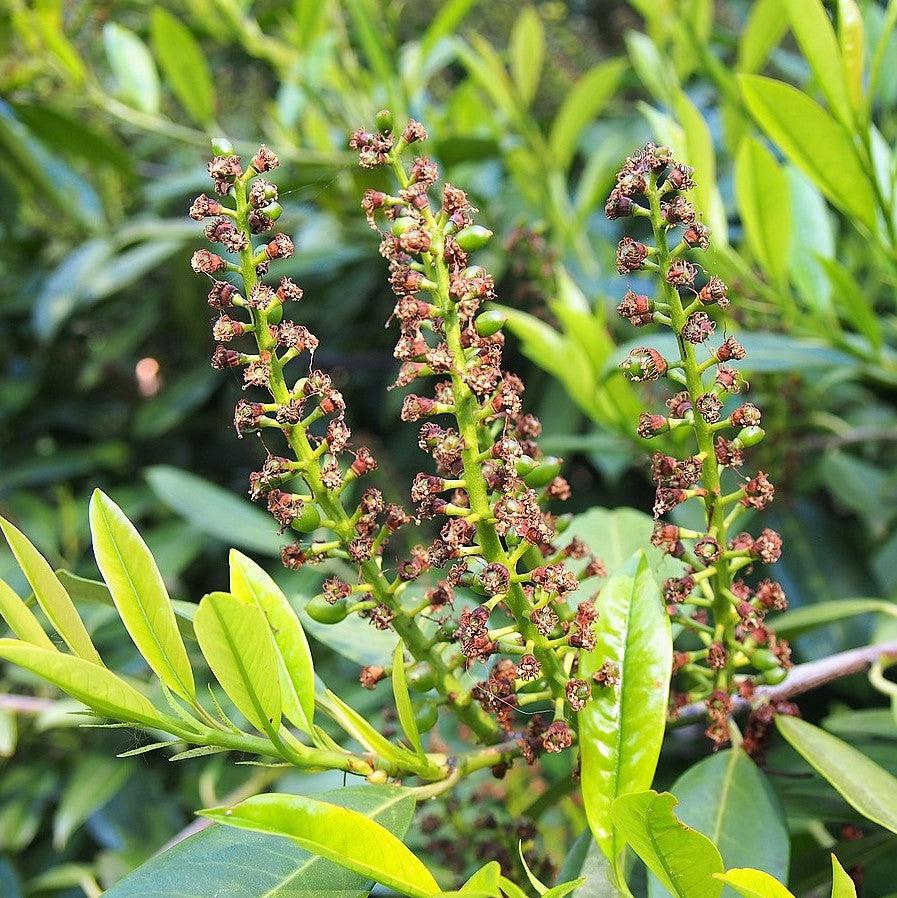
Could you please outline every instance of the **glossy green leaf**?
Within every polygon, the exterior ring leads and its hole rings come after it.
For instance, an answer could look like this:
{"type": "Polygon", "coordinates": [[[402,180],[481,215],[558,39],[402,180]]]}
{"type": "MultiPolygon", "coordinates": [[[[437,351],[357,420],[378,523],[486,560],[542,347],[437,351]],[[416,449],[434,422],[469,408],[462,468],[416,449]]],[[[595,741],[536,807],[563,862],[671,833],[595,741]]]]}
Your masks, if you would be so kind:
{"type": "Polygon", "coordinates": [[[842,124],[849,125],[852,120],[852,112],[847,83],[837,38],[821,0],[783,0],[791,29],[816,78],[818,85],[826,99],[832,113],[842,124]]]}
{"type": "MultiPolygon", "coordinates": [[[[678,798],[677,816],[682,822],[704,834],[717,846],[726,868],[753,865],[780,879],[788,879],[790,840],[782,808],[765,775],[741,748],[732,748],[706,757],[691,767],[675,781],[669,790],[678,798]]],[[[649,883],[649,898],[662,898],[663,893],[655,879],[649,883]]]]}
{"type": "Polygon", "coordinates": [[[215,117],[215,93],[211,75],[202,50],[190,30],[176,17],[160,6],[154,6],[150,19],[152,48],[166,78],[178,99],[194,120],[201,125],[209,125],[215,117]]]}
{"type": "Polygon", "coordinates": [[[614,826],[648,868],[661,882],[674,898],[719,898],[723,886],[713,875],[723,872],[723,864],[718,850],[707,837],[680,822],[674,814],[676,799],[669,793],[642,791],[619,796],[613,804],[612,814],[614,826]]]}
{"type": "Polygon", "coordinates": [[[811,98],[790,85],[763,76],[741,75],[739,79],[745,101],[751,114],[760,126],[794,164],[809,176],[830,200],[844,212],[855,217],[871,230],[875,229],[875,208],[873,188],[867,175],[858,160],[849,136],[837,122],[811,98]]]}
{"type": "Polygon", "coordinates": [[[680,89],[679,81],[674,63],[666,54],[662,53],[655,42],[647,35],[634,30],[627,32],[625,39],[630,61],[640,80],[655,100],[667,106],[672,106],[680,89]]]}
{"type": "Polygon", "coordinates": [[[166,729],[166,721],[146,697],[106,668],[87,660],[57,651],[38,647],[18,640],[0,638],[0,657],[37,675],[105,717],[166,729]]]}
{"type": "Polygon", "coordinates": [[[539,15],[533,7],[527,5],[519,15],[511,31],[509,47],[512,75],[518,92],[525,105],[529,106],[534,98],[539,84],[545,53],[545,37],[543,25],[539,15]]]}
{"type": "Polygon", "coordinates": [[[818,259],[820,264],[832,287],[832,295],[836,305],[841,313],[857,331],[865,336],[875,350],[881,349],[883,342],[881,322],[869,294],[846,267],[835,259],[818,259]]]}
{"type": "MultiPolygon", "coordinates": [[[[184,898],[185,894],[196,895],[226,895],[230,898],[298,898],[317,895],[345,898],[367,898],[370,880],[328,860],[302,849],[292,839],[238,830],[225,826],[213,826],[158,854],[104,893],[104,898],[184,898]]],[[[377,822],[401,839],[411,824],[415,803],[412,794],[397,786],[347,786],[318,794],[319,799],[354,810],[377,822]]]]}
{"type": "Polygon", "coordinates": [[[752,73],[761,69],[772,51],[781,40],[788,27],[788,21],[782,0],[758,0],[751,5],[748,17],[741,32],[738,49],[738,70],[745,73],[752,73]]]}
{"type": "Polygon", "coordinates": [[[40,623],[25,603],[6,582],[0,579],[0,614],[15,635],[21,640],[46,649],[55,649],[55,646],[43,629],[40,623]]]}
{"type": "Polygon", "coordinates": [[[440,890],[438,885],[426,866],[394,835],[364,814],[309,797],[289,794],[272,793],[252,797],[231,808],[220,808],[201,811],[202,815],[221,823],[253,831],[292,838],[303,848],[346,867],[356,873],[414,898],[429,898],[440,890]]]}
{"type": "Polygon", "coordinates": [[[543,893],[542,898],[564,898],[584,885],[588,881],[584,876],[579,878],[562,883],[550,888],[543,893]]]}
{"type": "Polygon", "coordinates": [[[831,898],[857,898],[857,894],[855,884],[851,878],[841,865],[836,856],[831,854],[833,881],[831,898]]]}
{"type": "Polygon", "coordinates": [[[550,128],[549,145],[559,167],[566,169],[573,160],[583,133],[588,125],[596,118],[616,91],[627,64],[625,59],[612,59],[598,64],[584,73],[566,94],[562,104],[550,128]]]}
{"type": "Polygon", "coordinates": [[[865,755],[842,740],[807,722],[797,718],[779,715],[775,718],[778,730],[790,744],[860,814],[892,832],[897,833],[897,779],[865,755]]]}
{"type": "Polygon", "coordinates": [[[750,250],[767,274],[780,283],[785,281],[788,273],[792,231],[792,219],[788,184],[786,174],[766,146],[754,137],[748,136],[741,143],[735,165],[735,187],[739,210],[750,250]]]}
{"type": "Polygon", "coordinates": [[[835,224],[829,207],[821,191],[816,188],[810,179],[794,166],[789,164],[786,168],[793,222],[800,222],[800,226],[793,229],[789,265],[791,280],[806,306],[827,320],[831,320],[832,300],[832,289],[821,263],[823,259],[833,258],[835,254],[835,224]]]}
{"type": "Polygon", "coordinates": [[[865,53],[865,32],[862,14],[855,0],[837,0],[837,32],[848,95],[854,110],[861,110],[863,103],[863,84],[865,53]]]}
{"type": "Polygon", "coordinates": [[[400,724],[405,735],[411,745],[418,754],[424,754],[422,742],[407,684],[405,669],[404,651],[405,647],[403,642],[399,641],[394,650],[391,677],[394,697],[400,724]]]}
{"type": "Polygon", "coordinates": [[[672,655],[672,642],[669,620],[646,556],[640,550],[607,582],[600,594],[601,612],[594,627],[598,639],[594,651],[580,653],[580,676],[587,680],[607,661],[619,665],[620,685],[600,688],[579,714],[583,799],[589,826],[608,859],[616,866],[623,846],[612,822],[611,807],[618,796],[647,789],[652,782],[665,730],[672,655]]]}
{"type": "Polygon", "coordinates": [[[49,564],[21,531],[1,517],[0,526],[18,563],[29,582],[44,613],[56,631],[75,654],[99,666],[102,662],[81,619],[69,595],[56,576],[49,564]]]}
{"type": "Polygon", "coordinates": [[[737,893],[745,898],[794,898],[791,892],[776,879],[763,871],[747,868],[729,870],[721,874],[717,874],[717,878],[733,888],[737,893]]]}
{"type": "Polygon", "coordinates": [[[155,64],[147,47],[135,33],[124,27],[113,22],[108,22],[103,29],[103,40],[106,53],[116,84],[117,93],[121,100],[137,109],[147,113],[158,113],[160,105],[160,84],[155,64]]]}
{"type": "Polygon", "coordinates": [[[276,524],[269,515],[228,491],[192,474],[170,466],[156,466],[146,470],[146,479],[153,491],[161,501],[200,530],[227,544],[271,556],[279,556],[280,549],[289,540],[278,532],[276,524]]]}
{"type": "Polygon", "coordinates": [[[428,56],[438,42],[453,33],[472,9],[478,4],[481,0],[449,0],[439,5],[438,10],[423,35],[421,41],[421,50],[424,57],[428,56]]]}
{"type": "Polygon", "coordinates": [[[260,566],[237,550],[230,550],[230,589],[232,594],[248,603],[257,605],[263,612],[268,622],[279,657],[282,684],[283,713],[294,725],[311,734],[314,717],[315,674],[312,656],[302,625],[283,593],[274,581],[260,566]]]}
{"type": "Polygon", "coordinates": [[[95,559],[123,622],[136,646],[160,680],[176,694],[189,701],[195,697],[195,684],[189,659],[178,629],[172,605],[157,565],[148,547],[134,526],[117,504],[99,490],[95,490],[91,498],[89,515],[95,559]]]}
{"type": "Polygon", "coordinates": [[[216,592],[206,595],[201,601],[194,619],[194,627],[199,645],[213,673],[234,705],[255,728],[263,732],[277,732],[281,718],[281,697],[275,644],[265,617],[259,606],[247,604],[229,593],[216,592]]]}

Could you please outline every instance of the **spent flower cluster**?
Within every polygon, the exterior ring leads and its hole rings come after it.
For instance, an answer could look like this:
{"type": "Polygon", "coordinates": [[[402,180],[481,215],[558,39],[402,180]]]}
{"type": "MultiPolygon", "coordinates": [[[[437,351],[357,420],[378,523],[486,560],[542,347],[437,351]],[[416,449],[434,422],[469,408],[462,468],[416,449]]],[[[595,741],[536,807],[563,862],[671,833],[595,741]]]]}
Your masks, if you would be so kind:
{"type": "MultiPolygon", "coordinates": [[[[474,223],[475,210],[464,191],[448,183],[438,187],[438,166],[424,155],[405,162],[408,152],[427,138],[423,126],[413,121],[394,134],[390,113],[383,112],[374,130],[359,129],[349,139],[365,168],[388,167],[397,183],[393,191],[367,190],[361,205],[372,228],[384,227],[380,247],[397,301],[391,317],[399,329],[394,354],[400,365],[395,387],[417,389],[404,397],[401,419],[419,425],[419,447],[433,458],[432,469],[418,473],[409,489],[414,514],[386,501],[378,488],[356,483],[378,467],[369,448],[352,446],[344,399],[326,374],[312,366],[318,339],[302,325],[284,316],[286,304],[302,299],[302,289],[285,277],[271,287],[264,282],[270,262],[291,255],[293,242],[284,234],[268,234],[281,213],[275,185],[262,176],[277,166],[276,156],[263,147],[246,168],[227,146],[208,166],[220,201],[201,195],[190,209],[194,219],[212,218],[205,235],[235,259],[198,249],[192,268],[213,278],[208,304],[216,310],[214,367],[240,369],[251,395],[238,401],[234,420],[238,435],[262,429],[281,430],[287,446],[286,456],[269,454],[262,468],[250,476],[250,496],[265,503],[281,528],[298,536],[283,552],[283,564],[292,569],[336,558],[353,572],[351,579],[331,574],[306,609],[319,623],[336,623],[355,613],[377,628],[395,630],[411,657],[406,675],[421,687],[435,689],[439,699],[486,744],[504,737],[509,748],[493,766],[498,774],[510,758],[565,750],[576,738],[571,722],[598,684],[577,678],[578,652],[594,648],[595,597],[582,599],[581,582],[604,574],[604,567],[580,539],[561,540],[569,519],[551,509],[571,493],[557,460],[539,450],[540,422],[523,408],[524,382],[502,366],[504,316],[481,307],[495,295],[492,276],[468,256],[487,244],[492,232],[474,223]],[[403,527],[436,520],[439,534],[404,553],[393,536],[403,527]],[[522,728],[517,708],[551,702],[551,720],[535,716],[522,728]],[[488,675],[470,688],[468,670],[480,661],[488,664],[488,675]],[[289,363],[304,358],[299,379],[286,375],[289,363]],[[256,344],[247,352],[231,347],[243,336],[256,344]]],[[[359,677],[371,689],[391,674],[382,667],[365,667],[359,677]]]]}
{"type": "Polygon", "coordinates": [[[782,539],[768,527],[755,536],[734,528],[745,511],[765,509],[773,500],[775,489],[765,473],[742,474],[746,450],[764,438],[759,409],[738,397],[748,388],[740,371],[731,364],[746,357],[744,346],[732,335],[711,347],[717,324],[708,310],[729,308],[728,285],[690,259],[693,251],[707,249],[711,235],[683,194],[695,186],[691,168],[675,160],[670,150],[650,143],[625,161],[605,207],[608,218],[641,217],[650,223],[653,244],[624,236],[617,249],[617,269],[622,275],[649,270],[658,278],[658,293],[654,298],[628,290],[617,312],[637,328],[657,323],[674,331],[677,355],[670,358],[650,345],[632,350],[620,366],[633,382],[667,379],[674,387],[664,413],[642,413],[637,434],[647,440],[666,434],[677,454],[654,453],[651,468],[656,487],[654,545],[685,563],[685,572],[664,582],[665,599],[672,619],[696,636],[700,648],[675,654],[679,688],[673,699],[674,707],[697,701],[705,701],[710,721],[707,734],[718,746],[728,742],[732,694],[750,695],[756,683],[780,683],[791,664],[789,646],[763,622],[767,613],[786,609],[786,597],[781,585],[770,579],[746,581],[755,563],[772,564],[781,556],[782,539]],[[686,501],[702,505],[704,526],[698,531],[668,521],[667,516],[686,501]],[[678,438],[683,431],[689,434],[686,442],[678,438]]]}

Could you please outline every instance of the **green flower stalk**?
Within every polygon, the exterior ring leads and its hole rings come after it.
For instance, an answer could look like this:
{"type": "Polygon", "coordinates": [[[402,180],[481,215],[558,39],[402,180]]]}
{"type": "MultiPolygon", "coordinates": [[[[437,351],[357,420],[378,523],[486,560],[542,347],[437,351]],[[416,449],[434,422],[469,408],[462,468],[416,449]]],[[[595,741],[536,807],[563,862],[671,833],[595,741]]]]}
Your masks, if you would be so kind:
{"type": "Polygon", "coordinates": [[[748,387],[739,371],[728,363],[743,359],[746,352],[735,337],[728,337],[715,349],[705,348],[717,325],[706,309],[726,309],[729,304],[727,285],[689,259],[694,252],[708,248],[710,235],[683,194],[694,186],[691,169],[676,161],[668,149],[650,144],[626,161],[606,206],[608,218],[635,217],[647,219],[653,236],[653,245],[624,236],[617,250],[618,272],[652,271],[658,278],[658,295],[654,298],[628,291],[617,310],[636,327],[657,323],[671,329],[676,336],[677,358],[668,358],[650,346],[633,350],[621,366],[633,382],[668,379],[677,390],[667,401],[668,415],[643,413],[638,426],[639,436],[648,439],[668,432],[690,431],[692,450],[684,459],[656,452],[651,471],[657,486],[653,543],[688,564],[687,573],[664,584],[670,615],[698,638],[701,649],[677,653],[676,665],[684,691],[675,696],[678,704],[704,699],[711,719],[707,734],[718,746],[728,742],[728,718],[733,692],[750,693],[754,683],[780,682],[790,664],[790,648],[764,625],[763,616],[770,610],[783,611],[787,603],[781,585],[766,579],[752,586],[743,580],[757,561],[770,565],[781,556],[781,538],[768,528],[756,538],[745,532],[732,535],[739,518],[748,509],[762,510],[773,500],[774,488],[763,471],[749,478],[740,474],[745,450],[763,439],[760,411],[748,402],[732,408],[736,396],[748,387]],[[660,519],[688,500],[702,504],[705,526],[698,532],[660,519]]]}

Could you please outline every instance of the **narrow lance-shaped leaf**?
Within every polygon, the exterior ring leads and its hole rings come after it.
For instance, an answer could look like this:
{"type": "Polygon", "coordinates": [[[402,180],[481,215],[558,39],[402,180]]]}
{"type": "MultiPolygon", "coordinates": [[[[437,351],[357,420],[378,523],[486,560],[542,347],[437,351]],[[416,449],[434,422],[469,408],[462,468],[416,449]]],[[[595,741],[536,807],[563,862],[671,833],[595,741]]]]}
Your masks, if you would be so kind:
{"type": "Polygon", "coordinates": [[[314,719],[315,685],[314,667],[311,651],[300,621],[283,593],[272,578],[260,566],[233,548],[230,553],[230,586],[232,594],[248,603],[256,605],[263,611],[272,633],[279,658],[282,683],[283,714],[295,725],[307,733],[311,733],[314,719]]]}
{"type": "Polygon", "coordinates": [[[56,576],[49,564],[21,531],[4,519],[0,518],[0,526],[15,557],[33,590],[39,604],[53,627],[75,654],[98,665],[103,664],[69,595],[56,576]]]}
{"type": "Polygon", "coordinates": [[[719,880],[725,883],[745,898],[794,898],[793,894],[775,878],[762,871],[750,868],[736,868],[716,875],[719,880]]]}
{"type": "Polygon", "coordinates": [[[89,517],[95,558],[121,618],[136,646],[160,680],[176,694],[189,701],[195,697],[195,685],[189,659],[179,631],[171,602],[155,560],[143,539],[119,506],[99,490],[95,490],[90,501],[89,517]]]}
{"type": "Polygon", "coordinates": [[[863,82],[865,55],[865,34],[863,18],[856,0],[837,0],[837,32],[848,95],[855,111],[861,110],[863,106],[863,82]]]}
{"type": "Polygon", "coordinates": [[[670,622],[644,552],[639,551],[607,582],[600,594],[600,613],[595,626],[597,641],[595,649],[580,656],[580,675],[588,681],[606,663],[616,666],[620,683],[599,688],[579,715],[583,796],[588,823],[602,851],[615,866],[623,846],[615,831],[610,809],[618,795],[648,789],[652,782],[665,729],[672,656],[670,622]]]}
{"type": "Polygon", "coordinates": [[[257,730],[271,734],[279,728],[281,717],[281,696],[275,647],[268,625],[260,608],[246,604],[229,593],[217,592],[206,595],[202,600],[193,621],[198,642],[210,668],[228,696],[237,708],[257,730]]]}
{"type": "Polygon", "coordinates": [[[798,43],[811,68],[833,114],[842,124],[849,125],[853,119],[847,84],[839,46],[835,33],[821,0],[783,0],[791,28],[798,43]]]}
{"type": "Polygon", "coordinates": [[[271,793],[248,799],[231,808],[210,809],[199,813],[217,822],[244,829],[292,838],[303,848],[337,863],[359,874],[414,898],[429,898],[439,891],[438,885],[426,866],[392,833],[363,814],[305,796],[271,793]]]}
{"type": "Polygon", "coordinates": [[[794,717],[778,715],[775,720],[778,730],[797,752],[855,809],[866,818],[897,834],[897,779],[865,755],[842,740],[807,722],[794,717]]]}
{"type": "Polygon", "coordinates": [[[791,242],[792,224],[789,189],[785,173],[768,149],[757,139],[749,136],[742,141],[736,160],[735,173],[736,196],[748,243],[753,255],[768,274],[780,284],[787,279],[791,242]]]}
{"type": "Polygon", "coordinates": [[[511,69],[515,85],[522,100],[526,106],[530,105],[536,93],[541,74],[545,51],[545,37],[541,19],[533,7],[527,5],[520,14],[513,27],[510,38],[510,47],[511,69]]]}
{"type": "Polygon", "coordinates": [[[419,731],[415,717],[406,679],[404,655],[404,643],[400,640],[394,652],[391,677],[394,696],[400,724],[411,745],[418,754],[423,754],[423,748],[419,731]]]}
{"type": "Polygon", "coordinates": [[[673,811],[677,800],[670,794],[645,791],[623,795],[614,802],[612,813],[614,824],[628,843],[649,869],[675,898],[719,898],[723,884],[713,877],[723,872],[723,865],[719,852],[707,837],[678,821],[673,811]]]}
{"type": "Polygon", "coordinates": [[[4,581],[0,578],[0,614],[17,637],[24,641],[43,648],[55,650],[55,646],[43,629],[39,621],[15,591],[4,581]]]}
{"type": "Polygon", "coordinates": [[[167,730],[169,723],[147,698],[108,669],[87,660],[52,649],[41,648],[18,640],[0,638],[0,657],[29,671],[51,683],[61,690],[103,716],[167,730]]]}
{"type": "MultiPolygon", "coordinates": [[[[104,893],[104,898],[182,898],[186,895],[227,895],[233,898],[297,898],[329,895],[333,898],[368,898],[371,880],[302,849],[292,840],[225,826],[211,826],[153,857],[104,893]]],[[[400,838],[406,834],[412,820],[415,802],[412,792],[395,786],[367,785],[347,786],[317,794],[319,800],[353,809],[378,822],[400,838]]]]}
{"type": "Polygon", "coordinates": [[[856,888],[854,882],[848,874],[843,868],[836,856],[832,854],[831,859],[832,863],[833,881],[831,898],[857,898],[856,888]]]}
{"type": "Polygon", "coordinates": [[[466,893],[470,892],[477,893],[484,893],[498,897],[501,893],[500,885],[501,875],[501,868],[498,862],[493,860],[486,863],[471,875],[461,888],[459,892],[466,893]]]}
{"type": "Polygon", "coordinates": [[[810,178],[834,204],[847,214],[854,216],[871,230],[875,229],[875,200],[872,185],[866,172],[860,164],[849,136],[839,124],[818,104],[805,94],[788,84],[762,76],[742,75],[739,79],[746,105],[757,123],[779,146],[788,158],[810,178]]]}
{"type": "Polygon", "coordinates": [[[160,102],[160,87],[158,75],[152,56],[144,43],[134,32],[113,22],[109,22],[103,28],[103,39],[107,57],[115,79],[119,96],[124,102],[144,112],[153,114],[159,112],[160,102]]]}
{"type": "Polygon", "coordinates": [[[154,6],[151,15],[151,37],[153,50],[172,89],[191,117],[201,125],[208,125],[213,121],[215,114],[215,94],[211,75],[202,50],[189,29],[173,15],[160,6],[154,6]]]}

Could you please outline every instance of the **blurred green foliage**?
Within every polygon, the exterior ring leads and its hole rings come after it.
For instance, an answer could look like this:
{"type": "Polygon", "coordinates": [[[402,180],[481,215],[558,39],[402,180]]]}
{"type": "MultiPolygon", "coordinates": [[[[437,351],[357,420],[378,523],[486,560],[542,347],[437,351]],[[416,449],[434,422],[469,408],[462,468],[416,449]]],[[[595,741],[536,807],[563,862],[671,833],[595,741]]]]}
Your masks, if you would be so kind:
{"type": "MultiPolygon", "coordinates": [[[[399,399],[384,390],[395,370],[388,336],[380,328],[391,306],[382,265],[358,208],[361,191],[374,182],[346,151],[346,135],[385,106],[424,121],[447,178],[465,186],[497,239],[489,252],[529,386],[528,402],[546,423],[545,448],[569,459],[577,507],[650,504],[643,445],[633,436],[642,401],[614,368],[635,341],[612,312],[624,287],[612,264],[617,231],[603,216],[604,199],[622,157],[646,138],[669,144],[701,172],[696,202],[715,235],[712,266],[730,282],[737,319],[726,323],[749,349],[748,370],[769,434],[761,464],[778,484],[777,521],[788,548],[778,573],[794,606],[862,596],[892,599],[897,572],[897,317],[897,153],[897,4],[865,0],[821,4],[782,0],[590,0],[536,3],[372,0],[132,0],[7,0],[0,10],[0,432],[0,511],[18,522],[57,566],[94,576],[87,548],[86,496],[100,484],[141,524],[175,597],[187,599],[219,587],[227,545],[277,554],[269,520],[238,499],[260,452],[254,440],[235,441],[228,422],[240,386],[208,370],[210,312],[186,262],[199,236],[184,210],[206,183],[203,167],[209,135],[225,133],[244,151],[267,141],[285,161],[277,180],[297,254],[279,268],[305,286],[304,320],[323,341],[317,360],[347,393],[352,428],[389,450],[383,481],[401,499],[418,463],[413,438],[395,422],[399,399]]],[[[37,714],[0,709],[0,752],[9,757],[0,789],[0,846],[16,866],[0,863],[4,894],[95,894],[93,881],[111,882],[153,852],[187,822],[190,807],[213,804],[248,776],[213,759],[191,765],[102,761],[129,746],[123,731],[91,731],[91,746],[49,694],[37,714]],[[86,790],[83,777],[103,767],[104,790],[86,790]]],[[[870,637],[870,625],[853,619],[800,638],[796,646],[806,660],[870,637]]],[[[111,631],[103,648],[123,670],[138,657],[111,631]]],[[[840,714],[858,692],[852,682],[819,700],[840,714]]],[[[10,555],[0,553],[0,576],[23,588],[10,555]]],[[[96,603],[90,625],[102,638],[110,609],[96,603]]],[[[333,670],[353,671],[333,653],[333,670]]]]}

